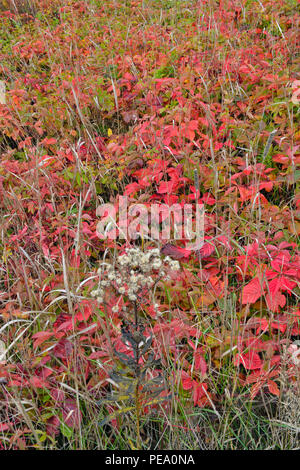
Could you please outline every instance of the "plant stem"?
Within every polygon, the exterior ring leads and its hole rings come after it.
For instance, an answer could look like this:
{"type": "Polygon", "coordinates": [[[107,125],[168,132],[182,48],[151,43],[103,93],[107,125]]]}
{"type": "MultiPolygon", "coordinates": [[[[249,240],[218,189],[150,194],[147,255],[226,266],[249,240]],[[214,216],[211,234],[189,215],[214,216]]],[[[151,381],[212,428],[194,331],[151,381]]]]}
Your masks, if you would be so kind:
{"type": "MultiPolygon", "coordinates": [[[[140,359],[139,352],[139,346],[137,341],[136,346],[136,375],[137,381],[135,391],[136,413],[136,431],[137,437],[136,442],[137,450],[141,449],[140,425],[140,418],[139,397],[140,374],[139,359],[140,359]]],[[[134,326],[136,333],[138,330],[138,313],[137,302],[134,302],[134,313],[135,317],[134,322],[135,320],[134,326]]]]}

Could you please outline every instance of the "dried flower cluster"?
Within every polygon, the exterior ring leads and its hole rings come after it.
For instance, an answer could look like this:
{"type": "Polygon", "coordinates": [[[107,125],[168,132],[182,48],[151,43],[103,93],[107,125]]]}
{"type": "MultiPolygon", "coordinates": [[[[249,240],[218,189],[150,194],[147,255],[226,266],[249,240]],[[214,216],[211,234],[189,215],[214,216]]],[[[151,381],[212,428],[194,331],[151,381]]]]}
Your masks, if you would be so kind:
{"type": "Polygon", "coordinates": [[[104,296],[105,288],[112,285],[120,295],[127,295],[129,300],[133,302],[138,300],[138,296],[143,290],[152,288],[157,281],[163,277],[169,280],[168,270],[174,271],[179,269],[179,262],[167,257],[162,260],[159,249],[153,249],[145,253],[139,247],[127,249],[125,253],[117,257],[115,265],[110,264],[106,265],[105,270],[100,268],[98,272],[100,279],[98,288],[92,291],[91,295],[96,298],[100,303],[103,302],[104,296]]]}

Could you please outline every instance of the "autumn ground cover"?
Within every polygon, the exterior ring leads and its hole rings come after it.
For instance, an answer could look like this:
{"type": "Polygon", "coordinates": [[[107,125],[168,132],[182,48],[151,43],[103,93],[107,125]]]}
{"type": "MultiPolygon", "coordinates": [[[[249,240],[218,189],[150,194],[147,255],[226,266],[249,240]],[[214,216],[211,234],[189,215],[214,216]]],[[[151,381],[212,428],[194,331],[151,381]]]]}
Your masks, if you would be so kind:
{"type": "Polygon", "coordinates": [[[292,0],[197,0],[105,0],[14,2],[0,1],[0,78],[7,88],[0,105],[0,442],[1,449],[299,449],[299,368],[300,364],[299,255],[299,102],[300,98],[298,1],[292,0]],[[125,195],[131,203],[205,204],[205,244],[196,253],[187,249],[185,238],[162,245],[146,237],[130,244],[148,257],[153,284],[129,295],[125,268],[131,261],[124,261],[129,245],[120,240],[100,239],[97,233],[97,209],[104,203],[116,204],[125,195]],[[99,285],[99,267],[104,278],[100,293],[93,294],[99,285]],[[160,254],[152,259],[149,254],[156,248],[160,254]],[[162,276],[160,263],[168,265],[162,276]]]}

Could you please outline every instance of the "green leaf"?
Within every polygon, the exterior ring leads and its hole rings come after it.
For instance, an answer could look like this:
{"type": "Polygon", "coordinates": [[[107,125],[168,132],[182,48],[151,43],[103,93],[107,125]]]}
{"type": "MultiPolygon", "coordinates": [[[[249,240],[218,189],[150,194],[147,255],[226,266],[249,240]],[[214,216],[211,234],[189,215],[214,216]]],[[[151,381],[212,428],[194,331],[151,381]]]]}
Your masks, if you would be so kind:
{"type": "Polygon", "coordinates": [[[73,434],[73,430],[66,425],[65,423],[61,423],[60,426],[61,433],[64,434],[62,435],[69,439],[71,438],[73,434]]]}

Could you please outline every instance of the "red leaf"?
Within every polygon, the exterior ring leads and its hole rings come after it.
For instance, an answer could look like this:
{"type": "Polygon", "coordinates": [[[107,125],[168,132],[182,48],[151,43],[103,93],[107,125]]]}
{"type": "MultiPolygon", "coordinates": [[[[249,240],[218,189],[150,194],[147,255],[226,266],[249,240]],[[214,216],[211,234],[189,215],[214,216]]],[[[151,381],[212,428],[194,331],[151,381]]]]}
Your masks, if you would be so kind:
{"type": "Polygon", "coordinates": [[[262,387],[262,383],[260,382],[256,382],[258,383],[255,383],[251,389],[250,396],[251,396],[251,400],[255,400],[254,399],[259,392],[262,387]]]}
{"type": "Polygon", "coordinates": [[[212,206],[216,203],[216,199],[211,196],[210,193],[206,193],[202,195],[201,201],[207,204],[208,205],[212,206]]]}
{"type": "Polygon", "coordinates": [[[48,331],[42,331],[35,333],[32,337],[34,340],[35,338],[34,344],[34,348],[35,348],[40,345],[46,341],[52,336],[53,336],[53,333],[48,331]]]}
{"type": "Polygon", "coordinates": [[[91,308],[90,306],[86,306],[83,312],[78,312],[80,313],[76,314],[76,320],[81,321],[87,321],[93,313],[91,308]]]}
{"type": "Polygon", "coordinates": [[[207,365],[205,360],[201,354],[197,353],[195,353],[195,361],[194,366],[195,364],[195,371],[200,370],[202,375],[205,375],[207,371],[207,365]]]}
{"type": "Polygon", "coordinates": [[[264,289],[262,287],[260,279],[256,277],[248,284],[245,286],[243,290],[242,301],[243,304],[251,303],[255,303],[263,294],[264,293],[264,289]]]}
{"type": "Polygon", "coordinates": [[[208,384],[202,383],[196,383],[194,380],[193,396],[194,406],[201,406],[202,404],[202,400],[200,400],[204,397],[206,397],[207,385],[208,384]]]}
{"type": "Polygon", "coordinates": [[[182,382],[182,386],[184,390],[188,390],[192,389],[193,385],[193,381],[189,375],[186,372],[182,371],[181,380],[182,382]]]}
{"type": "Polygon", "coordinates": [[[54,138],[47,138],[43,139],[41,143],[46,146],[48,146],[56,144],[57,140],[54,138]]]}
{"type": "Polygon", "coordinates": [[[208,243],[204,243],[202,247],[201,248],[198,253],[201,258],[202,259],[210,256],[215,250],[214,244],[206,242],[208,243]]]}
{"type": "Polygon", "coordinates": [[[268,380],[268,388],[271,394],[272,393],[274,395],[279,396],[280,394],[280,392],[278,386],[274,381],[270,380],[268,380]]]}
{"type": "Polygon", "coordinates": [[[125,197],[126,195],[129,196],[132,194],[135,194],[140,188],[140,184],[134,182],[129,184],[128,184],[125,189],[124,193],[125,197]]]}
{"type": "Polygon", "coordinates": [[[245,369],[250,370],[260,369],[261,368],[263,364],[258,354],[252,351],[243,354],[241,353],[236,356],[234,360],[234,364],[237,366],[239,365],[243,365],[245,369]]]}
{"type": "Polygon", "coordinates": [[[273,295],[267,294],[266,299],[267,304],[269,309],[274,312],[278,312],[280,310],[279,307],[284,307],[286,303],[286,299],[284,295],[279,292],[277,292],[277,293],[273,295]]]}
{"type": "Polygon", "coordinates": [[[173,188],[175,184],[176,183],[172,180],[170,181],[165,181],[161,182],[159,187],[157,191],[158,194],[163,194],[167,193],[168,194],[172,193],[173,188]]]}
{"type": "Polygon", "coordinates": [[[0,423],[0,432],[6,431],[10,429],[11,424],[9,423],[0,423]]]}
{"type": "Polygon", "coordinates": [[[78,429],[80,426],[82,415],[81,416],[81,411],[78,409],[77,404],[75,399],[67,399],[64,404],[62,412],[65,423],[69,427],[78,429]]]}
{"type": "Polygon", "coordinates": [[[55,416],[51,416],[47,421],[46,427],[46,431],[47,435],[54,436],[58,434],[59,432],[60,423],[59,419],[55,416]]]}
{"type": "Polygon", "coordinates": [[[187,258],[191,255],[191,250],[186,249],[179,247],[177,247],[171,244],[167,243],[161,249],[161,253],[164,255],[172,257],[174,259],[178,260],[183,258],[187,258]]]}
{"type": "Polygon", "coordinates": [[[257,336],[260,332],[260,331],[265,332],[269,329],[269,321],[265,318],[254,318],[254,324],[258,324],[259,325],[256,330],[256,331],[257,336]]]}
{"type": "Polygon", "coordinates": [[[30,384],[35,388],[43,388],[47,387],[47,382],[44,382],[46,381],[40,379],[39,377],[34,376],[29,379],[30,384]]]}

